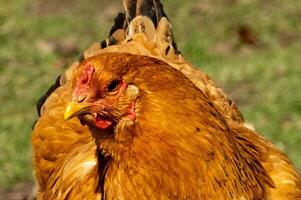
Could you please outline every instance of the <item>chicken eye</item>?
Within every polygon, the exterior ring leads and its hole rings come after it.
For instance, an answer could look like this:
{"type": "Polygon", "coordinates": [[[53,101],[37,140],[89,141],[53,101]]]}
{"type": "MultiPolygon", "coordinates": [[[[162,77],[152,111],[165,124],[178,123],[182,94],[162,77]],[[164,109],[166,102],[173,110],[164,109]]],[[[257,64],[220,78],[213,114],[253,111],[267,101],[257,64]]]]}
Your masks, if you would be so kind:
{"type": "Polygon", "coordinates": [[[114,92],[118,89],[120,81],[118,80],[113,80],[107,87],[106,91],[109,92],[114,92]]]}

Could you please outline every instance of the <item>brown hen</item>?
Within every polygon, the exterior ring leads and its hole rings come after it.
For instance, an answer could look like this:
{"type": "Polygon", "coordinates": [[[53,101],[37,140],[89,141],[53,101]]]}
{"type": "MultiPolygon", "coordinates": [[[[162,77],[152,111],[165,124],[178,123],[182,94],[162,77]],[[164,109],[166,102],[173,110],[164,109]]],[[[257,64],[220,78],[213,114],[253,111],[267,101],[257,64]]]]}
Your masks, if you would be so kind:
{"type": "Polygon", "coordinates": [[[247,128],[241,123],[232,123],[224,117],[217,107],[207,96],[179,71],[163,62],[153,58],[122,53],[103,53],[82,62],[78,69],[81,72],[76,74],[72,80],[73,89],[72,102],[66,107],[65,120],[79,115],[83,124],[87,124],[96,141],[100,156],[106,157],[105,169],[99,173],[103,178],[102,183],[104,199],[272,199],[295,199],[300,197],[300,180],[299,176],[289,161],[269,143],[259,137],[257,133],[247,128]],[[281,170],[287,177],[279,182],[269,170],[271,151],[275,153],[272,157],[282,158],[281,163],[290,167],[289,171],[281,170]],[[285,191],[280,186],[282,182],[286,184],[285,191]]]}
{"type": "Polygon", "coordinates": [[[192,199],[260,199],[301,199],[300,178],[291,162],[269,142],[245,126],[242,116],[233,103],[204,73],[196,69],[180,55],[172,38],[171,26],[166,18],[160,2],[148,0],[134,1],[128,0],[124,2],[126,13],[118,14],[108,39],[102,42],[93,44],[83,55],[83,61],[76,62],[63,74],[55,86],[41,100],[39,104],[41,115],[34,128],[32,140],[34,152],[34,164],[39,190],[38,199],[192,199]],[[63,117],[67,105],[72,99],[78,103],[102,101],[98,107],[105,108],[97,115],[88,107],[73,115],[69,114],[84,107],[70,103],[65,118],[72,117],[80,114],[81,122],[75,118],[64,122],[63,117]],[[135,56],[125,53],[148,56],[148,57],[135,56]],[[89,124],[89,129],[81,124],[89,124]],[[108,85],[113,78],[112,84],[108,85]]]}

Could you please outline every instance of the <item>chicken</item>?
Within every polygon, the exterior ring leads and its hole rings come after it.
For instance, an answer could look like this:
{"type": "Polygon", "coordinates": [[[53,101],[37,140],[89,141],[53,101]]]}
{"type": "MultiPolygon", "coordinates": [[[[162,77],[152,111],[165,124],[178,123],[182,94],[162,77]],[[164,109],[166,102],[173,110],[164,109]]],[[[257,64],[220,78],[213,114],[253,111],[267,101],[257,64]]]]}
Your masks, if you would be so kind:
{"type": "Polygon", "coordinates": [[[245,199],[294,199],[301,198],[300,177],[287,157],[268,141],[246,126],[243,117],[234,104],[221,89],[217,87],[209,77],[186,61],[178,51],[172,36],[171,27],[167,19],[160,1],[141,0],[137,1],[124,0],[126,14],[119,13],[111,30],[109,38],[101,43],[95,43],[83,54],[82,59],[76,62],[59,78],[54,86],[41,99],[38,105],[38,109],[41,115],[34,127],[32,139],[34,154],[34,165],[38,186],[38,199],[145,199],[153,198],[166,199],[170,198],[211,199],[224,197],[230,199],[245,197],[245,199]],[[99,91],[103,92],[113,74],[115,79],[108,89],[112,95],[108,98],[98,98],[108,100],[100,107],[107,108],[97,115],[86,108],[80,112],[73,112],[82,108],[83,103],[92,103],[97,91],[89,85],[99,85],[99,91]],[[120,137],[119,131],[134,127],[144,127],[138,130],[129,131],[135,135],[127,135],[120,137]],[[121,71],[130,76],[126,80],[136,80],[136,85],[119,78],[121,71]],[[154,83],[148,74],[153,74],[160,82],[154,83]],[[79,115],[79,120],[75,118],[64,122],[64,112],[67,119],[79,115]],[[110,103],[121,103],[114,107],[110,107],[110,103]],[[136,139],[136,134],[141,137],[142,141],[136,139]],[[133,103],[125,102],[138,98],[133,103]],[[194,106],[201,106],[191,112],[194,106]],[[136,66],[144,63],[141,69],[136,66]],[[177,87],[182,82],[184,87],[177,87]],[[174,90],[168,95],[172,86],[174,90]],[[145,101],[142,95],[150,101],[145,101]],[[151,134],[144,138],[146,133],[151,134]],[[73,97],[74,102],[69,103],[73,97]],[[123,127],[116,124],[127,125],[123,127]],[[136,157],[134,153],[139,153],[136,157]]]}
{"type": "MultiPolygon", "coordinates": [[[[267,150],[254,143],[252,139],[248,134],[256,134],[242,125],[234,124],[229,124],[209,98],[187,78],[182,73],[163,62],[153,58],[123,53],[103,53],[82,62],[78,69],[80,73],[72,79],[73,85],[73,91],[72,100],[67,107],[64,117],[68,119],[78,115],[83,124],[88,124],[101,155],[108,158],[106,169],[99,174],[105,174],[103,189],[105,199],[251,199],[269,199],[275,185],[268,172],[262,165],[267,159],[267,150]]],[[[294,187],[296,194],[292,193],[291,195],[300,195],[300,182],[297,173],[292,173],[299,187],[294,187]]]]}

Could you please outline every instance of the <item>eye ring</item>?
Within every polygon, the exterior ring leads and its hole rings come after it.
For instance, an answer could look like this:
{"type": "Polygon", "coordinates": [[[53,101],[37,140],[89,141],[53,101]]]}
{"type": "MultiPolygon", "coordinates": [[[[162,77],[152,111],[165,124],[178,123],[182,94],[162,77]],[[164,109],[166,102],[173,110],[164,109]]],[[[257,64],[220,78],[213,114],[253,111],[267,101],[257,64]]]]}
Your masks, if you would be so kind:
{"type": "Polygon", "coordinates": [[[107,86],[106,91],[109,92],[114,92],[118,90],[120,83],[120,81],[118,80],[114,80],[107,86]]]}

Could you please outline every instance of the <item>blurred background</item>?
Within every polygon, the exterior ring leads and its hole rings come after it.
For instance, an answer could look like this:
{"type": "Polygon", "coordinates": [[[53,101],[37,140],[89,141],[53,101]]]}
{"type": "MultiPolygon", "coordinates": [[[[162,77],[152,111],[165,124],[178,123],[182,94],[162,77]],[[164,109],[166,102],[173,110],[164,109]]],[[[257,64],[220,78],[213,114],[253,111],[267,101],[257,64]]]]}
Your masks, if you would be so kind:
{"type": "MultiPolygon", "coordinates": [[[[270,139],[281,149],[288,154],[297,167],[301,172],[301,22],[301,0],[192,0],[188,1],[176,0],[163,0],[166,12],[170,19],[178,46],[181,51],[186,58],[204,71],[223,88],[238,105],[248,122],[253,123],[258,131],[270,139]]],[[[113,22],[114,16],[123,9],[120,0],[0,0],[0,100],[1,104],[0,113],[0,199],[18,199],[22,193],[31,189],[33,177],[31,161],[31,128],[34,121],[37,117],[35,106],[36,101],[49,87],[60,73],[79,56],[82,51],[94,42],[102,40],[106,37],[113,22]]]]}

